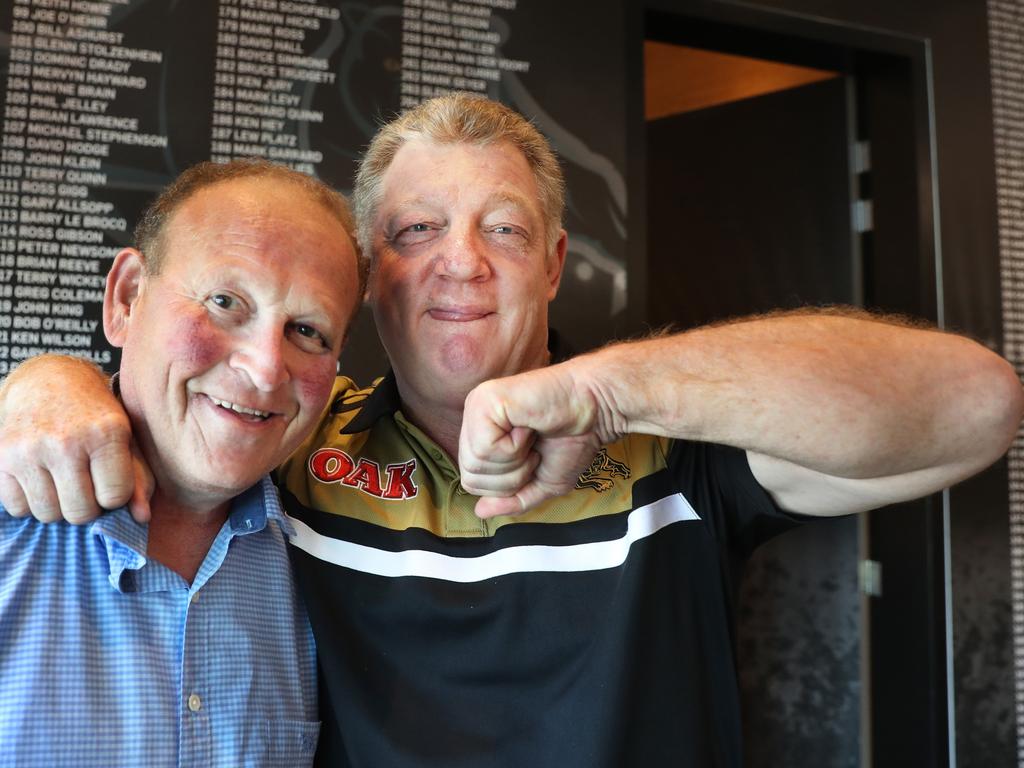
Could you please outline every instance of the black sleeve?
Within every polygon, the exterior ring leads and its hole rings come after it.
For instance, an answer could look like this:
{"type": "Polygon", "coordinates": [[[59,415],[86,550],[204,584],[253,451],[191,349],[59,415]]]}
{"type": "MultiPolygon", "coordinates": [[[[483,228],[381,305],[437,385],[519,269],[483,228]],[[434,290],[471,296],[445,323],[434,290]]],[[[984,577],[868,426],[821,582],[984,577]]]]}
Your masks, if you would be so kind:
{"type": "Polygon", "coordinates": [[[753,476],[744,450],[721,445],[677,440],[671,446],[667,459],[669,473],[679,484],[680,490],[705,522],[721,548],[733,560],[745,560],[761,543],[800,524],[808,518],[781,510],[753,476]]]}

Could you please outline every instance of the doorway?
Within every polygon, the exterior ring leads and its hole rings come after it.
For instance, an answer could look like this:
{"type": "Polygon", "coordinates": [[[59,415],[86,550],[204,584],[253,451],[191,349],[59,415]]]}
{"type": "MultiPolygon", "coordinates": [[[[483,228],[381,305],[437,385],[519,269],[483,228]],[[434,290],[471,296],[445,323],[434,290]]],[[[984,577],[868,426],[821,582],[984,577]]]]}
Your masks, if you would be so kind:
{"type": "MultiPolygon", "coordinates": [[[[631,199],[641,202],[643,233],[631,254],[632,304],[643,308],[643,324],[681,328],[774,309],[843,304],[940,321],[925,43],[732,4],[696,1],[675,3],[671,10],[646,8],[634,24],[643,29],[644,124],[631,135],[631,155],[644,171],[631,176],[631,199]]],[[[948,764],[952,734],[948,685],[947,538],[940,496],[891,510],[802,528],[762,546],[749,564],[737,595],[737,645],[747,766],[891,766],[948,764]],[[863,585],[863,574],[882,577],[863,585]]]]}

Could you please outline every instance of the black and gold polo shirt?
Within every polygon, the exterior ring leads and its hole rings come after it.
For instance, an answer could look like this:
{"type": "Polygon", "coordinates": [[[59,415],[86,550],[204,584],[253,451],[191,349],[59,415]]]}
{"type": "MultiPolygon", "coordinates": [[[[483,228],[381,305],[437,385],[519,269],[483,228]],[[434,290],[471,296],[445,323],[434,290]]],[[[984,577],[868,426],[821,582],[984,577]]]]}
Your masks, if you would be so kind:
{"type": "Polygon", "coordinates": [[[330,411],[319,428],[279,473],[283,502],[297,529],[290,552],[316,637],[321,673],[321,765],[367,768],[578,766],[589,768],[633,766],[740,766],[740,723],[733,649],[733,586],[737,567],[758,543],[793,524],[753,479],[742,450],[634,434],[603,449],[570,493],[524,516],[481,521],[472,514],[476,498],[461,490],[457,467],[438,445],[403,417],[394,380],[390,375],[366,390],[339,378],[330,411]]]}

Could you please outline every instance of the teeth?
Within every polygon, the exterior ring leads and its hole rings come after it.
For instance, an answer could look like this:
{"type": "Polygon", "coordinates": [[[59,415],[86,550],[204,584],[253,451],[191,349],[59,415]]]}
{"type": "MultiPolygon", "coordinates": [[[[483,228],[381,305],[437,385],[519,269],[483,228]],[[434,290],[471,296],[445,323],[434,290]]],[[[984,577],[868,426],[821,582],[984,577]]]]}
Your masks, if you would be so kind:
{"type": "Polygon", "coordinates": [[[242,406],[210,396],[210,399],[217,405],[224,408],[229,409],[241,414],[256,416],[262,418],[267,418],[271,413],[249,408],[242,406]]]}

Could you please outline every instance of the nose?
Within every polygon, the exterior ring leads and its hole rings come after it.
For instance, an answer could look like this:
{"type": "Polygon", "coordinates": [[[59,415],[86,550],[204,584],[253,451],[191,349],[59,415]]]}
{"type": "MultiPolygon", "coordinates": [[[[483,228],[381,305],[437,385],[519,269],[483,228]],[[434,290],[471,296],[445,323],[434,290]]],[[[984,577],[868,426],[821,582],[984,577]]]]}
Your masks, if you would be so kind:
{"type": "Polygon", "coordinates": [[[487,279],[491,274],[491,268],[486,250],[486,244],[478,232],[470,228],[455,232],[442,243],[442,251],[438,256],[435,266],[435,273],[443,277],[461,281],[474,281],[487,279]]]}
{"type": "Polygon", "coordinates": [[[276,324],[268,322],[258,326],[254,326],[239,334],[236,347],[231,357],[232,367],[246,376],[256,390],[266,392],[272,392],[291,378],[286,358],[286,339],[284,329],[276,324]]]}

